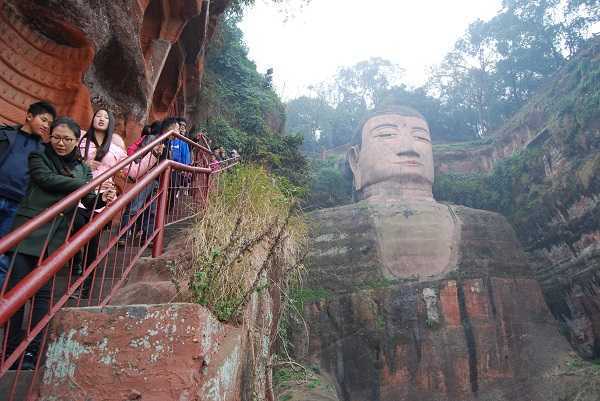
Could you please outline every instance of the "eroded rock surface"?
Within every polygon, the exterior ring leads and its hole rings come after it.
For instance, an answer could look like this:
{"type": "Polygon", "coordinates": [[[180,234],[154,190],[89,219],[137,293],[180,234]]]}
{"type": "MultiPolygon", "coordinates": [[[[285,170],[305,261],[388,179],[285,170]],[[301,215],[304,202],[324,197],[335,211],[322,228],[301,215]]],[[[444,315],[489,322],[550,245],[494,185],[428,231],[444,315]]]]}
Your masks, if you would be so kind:
{"type": "Polygon", "coordinates": [[[139,128],[147,120],[163,118],[170,112],[194,116],[204,66],[204,52],[216,26],[217,20],[228,4],[229,0],[206,1],[200,0],[141,0],[84,2],[73,0],[50,1],[26,0],[2,0],[0,4],[0,123],[21,123],[29,103],[42,99],[48,99],[57,105],[59,113],[73,116],[84,127],[89,124],[93,107],[102,106],[114,112],[119,121],[118,132],[129,139],[139,134],[139,128]]]}
{"type": "MultiPolygon", "coordinates": [[[[496,163],[519,152],[521,160],[527,160],[527,168],[519,167],[518,159],[512,165],[512,197],[509,207],[501,206],[507,214],[530,258],[531,265],[541,285],[550,310],[561,323],[561,330],[581,356],[592,360],[600,357],[600,216],[600,155],[600,118],[597,102],[592,94],[600,90],[600,36],[591,39],[531,100],[525,107],[482,143],[466,145],[440,146],[436,152],[436,172],[457,173],[489,172],[496,163]]],[[[492,202],[491,207],[500,207],[492,202]]]]}
{"type": "MultiPolygon", "coordinates": [[[[391,278],[386,272],[386,261],[380,250],[377,225],[381,223],[378,216],[399,214],[397,230],[413,228],[410,222],[416,215],[399,213],[403,206],[379,208],[372,204],[361,203],[312,213],[314,246],[309,259],[310,273],[305,291],[304,316],[309,326],[308,339],[299,334],[295,338],[296,349],[303,362],[318,365],[334,379],[340,399],[345,401],[464,400],[524,401],[569,399],[576,378],[550,378],[557,367],[564,366],[571,357],[569,343],[560,335],[557,322],[549,312],[538,284],[527,267],[526,259],[513,231],[504,218],[497,214],[456,206],[442,205],[450,209],[459,228],[455,262],[445,271],[432,277],[418,274],[391,278]]],[[[418,259],[420,246],[404,248],[404,253],[418,259]]]]}

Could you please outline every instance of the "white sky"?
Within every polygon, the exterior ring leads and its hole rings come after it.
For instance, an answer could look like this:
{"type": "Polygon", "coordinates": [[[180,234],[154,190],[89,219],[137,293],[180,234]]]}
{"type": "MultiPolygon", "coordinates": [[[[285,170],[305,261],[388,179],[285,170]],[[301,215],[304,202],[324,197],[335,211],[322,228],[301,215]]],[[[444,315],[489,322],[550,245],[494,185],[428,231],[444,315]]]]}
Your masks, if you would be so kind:
{"type": "MultiPolygon", "coordinates": [[[[423,83],[430,67],[438,63],[463,33],[471,22],[478,18],[488,20],[500,10],[501,0],[312,0],[308,5],[293,13],[287,21],[280,9],[269,0],[257,0],[254,7],[247,11],[241,25],[250,54],[262,73],[269,67],[274,68],[274,83],[279,94],[286,100],[308,93],[307,86],[329,79],[340,66],[349,66],[372,57],[381,57],[398,64],[405,69],[405,83],[415,86],[423,83]]],[[[286,0],[291,4],[298,4],[303,0],[286,0]]]]}

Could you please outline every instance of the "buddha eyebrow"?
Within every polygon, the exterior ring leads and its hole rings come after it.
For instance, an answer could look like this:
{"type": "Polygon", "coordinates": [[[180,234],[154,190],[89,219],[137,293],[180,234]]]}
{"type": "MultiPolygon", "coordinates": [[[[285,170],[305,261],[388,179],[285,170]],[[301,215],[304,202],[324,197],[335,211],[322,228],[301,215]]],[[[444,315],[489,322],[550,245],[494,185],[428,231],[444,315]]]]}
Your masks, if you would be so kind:
{"type": "Polygon", "coordinates": [[[373,128],[373,131],[378,129],[381,128],[397,128],[399,127],[395,124],[382,124],[373,128]]]}
{"type": "Polygon", "coordinates": [[[426,128],[418,126],[414,127],[412,127],[412,130],[418,130],[423,131],[427,133],[428,133],[428,130],[426,128]]]}

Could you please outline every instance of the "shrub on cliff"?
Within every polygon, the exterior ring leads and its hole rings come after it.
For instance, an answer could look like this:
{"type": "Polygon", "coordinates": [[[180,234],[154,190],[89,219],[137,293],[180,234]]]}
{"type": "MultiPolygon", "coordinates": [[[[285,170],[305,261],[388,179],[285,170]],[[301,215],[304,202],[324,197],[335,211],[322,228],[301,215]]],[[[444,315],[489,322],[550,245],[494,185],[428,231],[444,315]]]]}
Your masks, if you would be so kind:
{"type": "Polygon", "coordinates": [[[193,258],[191,268],[177,269],[175,281],[188,284],[187,297],[192,301],[209,307],[220,320],[228,321],[238,319],[244,306],[254,292],[261,291],[276,285],[284,290],[300,271],[306,242],[306,228],[302,218],[295,208],[295,200],[280,180],[269,175],[264,168],[256,166],[240,166],[220,177],[211,193],[208,206],[193,228],[191,242],[193,258]]]}

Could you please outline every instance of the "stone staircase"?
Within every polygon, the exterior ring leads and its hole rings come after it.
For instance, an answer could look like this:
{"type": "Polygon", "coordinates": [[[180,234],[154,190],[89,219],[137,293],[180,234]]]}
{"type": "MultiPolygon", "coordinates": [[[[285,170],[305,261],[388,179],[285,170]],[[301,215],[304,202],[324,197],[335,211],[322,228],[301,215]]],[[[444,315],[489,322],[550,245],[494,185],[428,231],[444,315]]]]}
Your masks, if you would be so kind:
{"type": "MultiPolygon", "coordinates": [[[[187,303],[173,303],[177,296],[177,290],[171,279],[169,266],[186,248],[184,231],[187,227],[183,223],[169,228],[166,241],[169,245],[161,258],[142,257],[137,263],[126,284],[114,297],[110,306],[65,308],[58,313],[51,323],[44,366],[39,375],[34,401],[111,401],[134,400],[155,401],[237,401],[251,390],[263,395],[270,392],[270,361],[276,324],[274,308],[278,307],[266,291],[252,296],[243,318],[245,324],[233,325],[220,322],[204,306],[187,303]]],[[[16,372],[10,372],[0,382],[0,401],[8,394],[16,372]]],[[[20,380],[15,401],[25,401],[28,380],[20,380]]],[[[31,379],[35,372],[19,372],[31,379]]]]}

